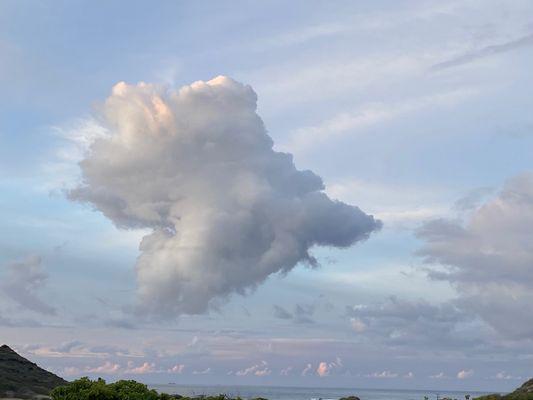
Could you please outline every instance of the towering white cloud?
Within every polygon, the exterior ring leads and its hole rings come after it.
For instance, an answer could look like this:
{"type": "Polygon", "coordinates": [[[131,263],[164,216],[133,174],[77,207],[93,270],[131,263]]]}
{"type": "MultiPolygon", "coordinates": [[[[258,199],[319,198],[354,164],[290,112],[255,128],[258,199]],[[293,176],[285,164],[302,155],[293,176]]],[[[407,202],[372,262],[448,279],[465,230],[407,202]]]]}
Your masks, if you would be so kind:
{"type": "Polygon", "coordinates": [[[207,82],[199,81],[178,90],[167,89],[144,83],[136,85],[118,83],[102,107],[103,125],[110,135],[97,138],[80,164],[83,182],[69,193],[70,198],[91,204],[122,229],[149,228],[153,231],[142,239],[137,265],[139,311],[160,316],[201,313],[207,310],[212,300],[253,288],[273,273],[290,271],[298,262],[317,263],[308,250],[315,245],[346,247],[367,238],[381,223],[354,206],[328,199],[321,179],[311,171],[300,171],[295,168],[291,155],[273,151],[273,143],[256,111],[256,95],[250,87],[221,76],[207,82]]]}

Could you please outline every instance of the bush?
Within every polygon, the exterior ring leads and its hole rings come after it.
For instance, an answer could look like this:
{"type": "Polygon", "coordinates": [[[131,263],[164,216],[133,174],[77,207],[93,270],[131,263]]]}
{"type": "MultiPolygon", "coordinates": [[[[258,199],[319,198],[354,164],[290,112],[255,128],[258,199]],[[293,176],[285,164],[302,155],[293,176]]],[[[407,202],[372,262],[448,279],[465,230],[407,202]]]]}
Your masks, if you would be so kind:
{"type": "MultiPolygon", "coordinates": [[[[192,398],[185,397],[178,395],[171,395],[164,393],[158,394],[155,390],[151,390],[144,384],[131,380],[122,380],[108,385],[101,377],[97,380],[93,381],[86,377],[71,382],[67,385],[58,387],[53,390],[50,395],[52,400],[243,400],[239,398],[234,399],[222,394],[215,396],[200,396],[192,398]]],[[[267,400],[265,399],[253,399],[256,400],[267,400]]]]}
{"type": "Polygon", "coordinates": [[[54,400],[152,400],[167,399],[170,397],[162,397],[154,390],[148,389],[146,385],[130,380],[122,380],[112,384],[106,384],[105,380],[100,379],[93,381],[86,377],[84,377],[64,386],[57,387],[51,392],[50,397],[54,400]]]}
{"type": "Polygon", "coordinates": [[[473,400],[533,400],[533,392],[529,393],[519,393],[514,392],[504,396],[497,394],[493,394],[476,398],[476,399],[473,400]]]}

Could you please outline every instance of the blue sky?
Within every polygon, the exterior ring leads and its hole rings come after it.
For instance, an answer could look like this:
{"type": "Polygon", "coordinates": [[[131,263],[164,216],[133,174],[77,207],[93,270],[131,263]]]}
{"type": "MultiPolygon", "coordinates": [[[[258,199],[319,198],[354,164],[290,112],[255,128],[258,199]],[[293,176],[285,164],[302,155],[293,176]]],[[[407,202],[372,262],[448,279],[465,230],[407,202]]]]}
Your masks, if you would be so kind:
{"type": "Polygon", "coordinates": [[[532,374],[533,332],[527,325],[533,318],[527,306],[533,282],[530,245],[531,185],[532,114],[533,6],[529,1],[471,1],[199,2],[53,2],[3,1],[0,6],[0,272],[3,282],[0,298],[0,338],[27,356],[65,376],[100,375],[113,379],[130,376],[149,382],[264,384],[331,386],[510,389],[532,374]],[[245,295],[216,296],[206,312],[162,318],[141,318],[131,310],[138,298],[139,242],[153,229],[118,229],[98,205],[72,201],[66,193],[80,184],[83,175],[77,163],[86,158],[91,139],[105,130],[105,103],[118,81],[135,87],[140,81],[173,90],[222,75],[251,86],[257,95],[257,111],[274,143],[274,150],[292,153],[298,170],[311,170],[323,179],[329,197],[353,205],[383,221],[383,228],[350,248],[316,247],[310,249],[321,265],[315,269],[300,263],[286,274],[272,274],[245,295]]]}

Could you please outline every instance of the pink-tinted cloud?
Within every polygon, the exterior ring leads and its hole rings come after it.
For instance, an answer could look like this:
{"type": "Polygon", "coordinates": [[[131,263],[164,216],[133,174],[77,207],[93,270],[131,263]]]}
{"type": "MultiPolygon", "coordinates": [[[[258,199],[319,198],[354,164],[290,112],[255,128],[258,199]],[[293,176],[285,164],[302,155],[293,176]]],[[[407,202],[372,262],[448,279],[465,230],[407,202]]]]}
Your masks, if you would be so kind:
{"type": "Polygon", "coordinates": [[[471,377],[474,373],[475,372],[471,369],[467,370],[462,370],[457,373],[457,378],[463,380],[461,379],[466,379],[471,377]]]}
{"type": "Polygon", "coordinates": [[[92,373],[111,374],[115,374],[119,372],[121,368],[120,364],[109,362],[111,361],[106,361],[103,365],[96,367],[93,368],[89,367],[84,370],[87,372],[92,373]]]}
{"type": "Polygon", "coordinates": [[[185,365],[183,364],[178,364],[174,366],[173,367],[168,369],[168,373],[169,372],[180,374],[184,371],[185,367],[185,365]]]}
{"type": "Polygon", "coordinates": [[[134,367],[132,362],[128,362],[128,367],[129,368],[124,371],[125,373],[136,374],[143,374],[152,373],[156,372],[156,367],[155,363],[151,363],[145,362],[140,366],[136,367],[134,367]]]}

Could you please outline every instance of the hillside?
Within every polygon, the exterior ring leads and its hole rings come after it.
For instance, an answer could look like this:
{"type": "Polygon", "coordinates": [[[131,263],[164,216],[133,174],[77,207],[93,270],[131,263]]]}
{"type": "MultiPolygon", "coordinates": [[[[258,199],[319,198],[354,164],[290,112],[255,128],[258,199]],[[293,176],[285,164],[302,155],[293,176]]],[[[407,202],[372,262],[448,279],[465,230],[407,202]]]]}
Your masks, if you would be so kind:
{"type": "Polygon", "coordinates": [[[51,390],[57,386],[67,384],[65,380],[43,369],[18,354],[5,344],[0,347],[0,398],[7,397],[31,398],[37,395],[47,395],[51,390]]]}
{"type": "Polygon", "coordinates": [[[526,382],[520,387],[511,393],[504,395],[494,394],[486,396],[479,397],[473,400],[533,400],[533,379],[531,379],[526,382]]]}

